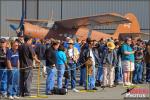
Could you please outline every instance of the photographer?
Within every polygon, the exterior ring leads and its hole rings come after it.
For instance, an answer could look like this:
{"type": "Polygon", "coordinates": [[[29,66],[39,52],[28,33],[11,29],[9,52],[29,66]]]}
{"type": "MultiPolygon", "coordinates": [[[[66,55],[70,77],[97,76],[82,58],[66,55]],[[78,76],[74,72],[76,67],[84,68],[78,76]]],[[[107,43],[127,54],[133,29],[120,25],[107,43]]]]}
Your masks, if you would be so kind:
{"type": "Polygon", "coordinates": [[[133,83],[135,84],[142,83],[142,79],[143,65],[143,59],[144,55],[142,46],[142,42],[140,39],[138,40],[137,41],[135,52],[135,69],[133,73],[133,83]]]}

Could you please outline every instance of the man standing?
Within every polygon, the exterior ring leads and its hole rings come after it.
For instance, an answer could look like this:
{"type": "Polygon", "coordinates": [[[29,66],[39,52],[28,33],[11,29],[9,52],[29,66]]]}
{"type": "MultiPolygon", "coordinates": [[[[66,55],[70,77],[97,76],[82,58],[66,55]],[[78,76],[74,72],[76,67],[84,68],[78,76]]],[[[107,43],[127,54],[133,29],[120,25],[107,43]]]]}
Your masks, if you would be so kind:
{"type": "Polygon", "coordinates": [[[20,64],[19,59],[18,46],[18,42],[16,41],[12,41],[11,46],[12,48],[8,50],[7,55],[7,60],[8,74],[8,81],[9,79],[8,84],[8,93],[9,99],[14,99],[14,98],[18,99],[20,97],[17,97],[19,90],[18,92],[19,88],[19,68],[20,64]]]}
{"type": "Polygon", "coordinates": [[[53,93],[52,92],[54,88],[55,82],[56,67],[56,52],[60,44],[60,42],[55,40],[49,48],[47,48],[45,54],[46,58],[46,62],[47,70],[46,68],[47,73],[46,86],[46,94],[48,95],[52,95],[53,93]]]}
{"type": "Polygon", "coordinates": [[[142,79],[143,67],[143,59],[144,55],[143,51],[144,49],[142,47],[142,40],[138,39],[137,41],[135,55],[135,69],[133,73],[133,83],[135,84],[142,83],[142,79]]]}
{"type": "MultiPolygon", "coordinates": [[[[74,44],[73,40],[71,38],[68,43],[69,45],[67,51],[67,55],[68,63],[69,69],[68,67],[70,77],[71,79],[71,89],[75,92],[80,92],[75,88],[76,84],[76,66],[79,56],[79,50],[78,52],[77,48],[75,48],[73,44],[74,44]]],[[[66,78],[65,81],[65,88],[68,88],[69,83],[69,79],[66,78]]]]}
{"type": "Polygon", "coordinates": [[[7,97],[7,70],[6,67],[7,69],[6,60],[7,47],[7,43],[6,39],[2,38],[0,40],[0,95],[3,97],[7,97]]]}
{"type": "Polygon", "coordinates": [[[107,86],[108,84],[110,88],[113,88],[115,86],[114,83],[114,76],[115,72],[114,71],[114,67],[116,66],[116,62],[117,56],[115,49],[114,51],[115,47],[115,44],[112,42],[107,42],[107,48],[106,46],[103,52],[103,61],[102,59],[103,67],[103,87],[102,85],[103,88],[107,86]]]}
{"type": "Polygon", "coordinates": [[[131,81],[132,83],[132,81],[131,77],[132,79],[132,73],[134,70],[134,52],[130,45],[131,45],[132,41],[131,38],[127,37],[124,44],[123,44],[121,48],[122,58],[122,63],[124,78],[124,85],[129,86],[127,85],[132,85],[131,81]]]}
{"type": "Polygon", "coordinates": [[[146,53],[145,57],[146,69],[146,82],[150,83],[150,39],[148,43],[147,42],[146,53]]]}
{"type": "Polygon", "coordinates": [[[91,58],[92,62],[93,60],[92,67],[92,74],[90,79],[90,83],[91,83],[88,87],[87,89],[86,86],[87,88],[86,83],[87,76],[86,78],[86,73],[84,73],[84,80],[83,78],[84,82],[85,89],[96,90],[98,89],[95,87],[95,80],[96,82],[95,75],[95,66],[96,62],[93,50],[93,41],[89,38],[87,38],[87,43],[86,48],[83,49],[80,54],[80,58],[78,59],[80,59],[80,63],[82,64],[84,64],[83,66],[81,66],[85,68],[83,69],[86,70],[84,62],[85,63],[88,59],[89,58],[91,58]]]}
{"type": "Polygon", "coordinates": [[[32,38],[30,37],[25,37],[24,40],[25,43],[24,44],[20,46],[19,51],[20,67],[21,68],[20,71],[20,95],[23,96],[30,96],[31,94],[30,95],[32,81],[32,77],[33,71],[32,72],[33,66],[33,58],[36,62],[40,63],[40,60],[37,59],[35,52],[32,46],[32,38]]]}
{"type": "Polygon", "coordinates": [[[17,37],[18,35],[18,39],[15,40],[20,44],[18,45],[22,45],[24,42],[24,38],[23,34],[18,34],[17,37]]]}

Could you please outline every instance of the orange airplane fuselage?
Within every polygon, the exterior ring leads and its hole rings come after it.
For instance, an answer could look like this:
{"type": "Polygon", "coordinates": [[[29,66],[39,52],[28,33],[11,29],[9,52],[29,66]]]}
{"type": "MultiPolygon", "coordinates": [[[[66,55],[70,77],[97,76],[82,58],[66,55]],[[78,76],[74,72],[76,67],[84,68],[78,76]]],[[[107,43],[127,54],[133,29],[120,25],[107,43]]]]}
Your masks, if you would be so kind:
{"type": "MultiPolygon", "coordinates": [[[[55,30],[56,29],[48,29],[41,27],[37,25],[35,25],[25,22],[24,25],[24,34],[28,36],[30,36],[34,38],[41,38],[39,39],[52,38],[61,39],[61,40],[65,39],[66,36],[72,36],[70,37],[76,36],[82,40],[85,40],[88,36],[89,29],[85,27],[81,27],[78,29],[63,29],[63,28],[55,30]]],[[[129,13],[125,15],[125,18],[129,19],[131,22],[132,23],[124,24],[119,24],[114,34],[109,34],[101,32],[94,30],[92,30],[91,34],[91,38],[95,40],[100,40],[102,38],[108,38],[112,37],[118,39],[121,34],[137,34],[141,33],[140,31],[140,27],[136,17],[131,13],[129,13]]]]}

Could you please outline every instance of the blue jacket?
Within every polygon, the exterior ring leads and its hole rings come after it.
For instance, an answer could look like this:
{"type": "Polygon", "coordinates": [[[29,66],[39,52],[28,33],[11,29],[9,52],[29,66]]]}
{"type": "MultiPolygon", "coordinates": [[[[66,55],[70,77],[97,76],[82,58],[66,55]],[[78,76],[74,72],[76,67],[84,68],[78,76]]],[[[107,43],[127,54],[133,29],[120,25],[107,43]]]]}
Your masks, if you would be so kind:
{"type": "Polygon", "coordinates": [[[94,48],[92,49],[95,59],[95,61],[97,65],[101,65],[102,63],[102,54],[101,50],[100,52],[98,48],[94,48]]]}
{"type": "Polygon", "coordinates": [[[61,51],[57,51],[56,54],[56,63],[57,65],[66,64],[64,63],[68,60],[67,59],[65,52],[61,51]]]}
{"type": "Polygon", "coordinates": [[[116,66],[117,60],[117,55],[115,50],[112,50],[110,53],[109,50],[106,46],[103,52],[103,56],[102,63],[104,64],[108,64],[114,66],[116,66]]]}

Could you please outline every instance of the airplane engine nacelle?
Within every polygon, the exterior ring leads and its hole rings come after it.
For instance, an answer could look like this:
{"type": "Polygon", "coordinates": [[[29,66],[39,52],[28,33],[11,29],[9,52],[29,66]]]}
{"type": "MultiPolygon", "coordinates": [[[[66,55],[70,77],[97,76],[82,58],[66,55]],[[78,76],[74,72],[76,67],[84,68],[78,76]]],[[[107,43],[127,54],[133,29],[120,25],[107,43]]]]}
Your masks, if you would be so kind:
{"type": "Polygon", "coordinates": [[[29,23],[25,23],[24,26],[24,35],[29,36],[33,38],[37,38],[44,39],[47,35],[49,31],[48,29],[43,28],[36,25],[33,25],[29,23]]]}

